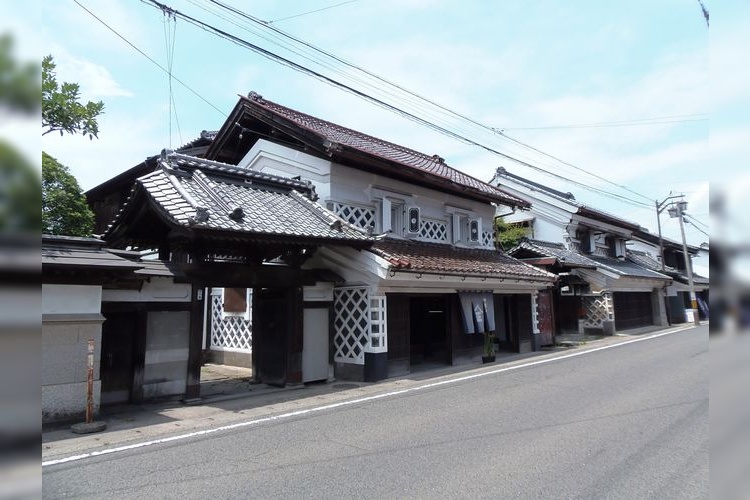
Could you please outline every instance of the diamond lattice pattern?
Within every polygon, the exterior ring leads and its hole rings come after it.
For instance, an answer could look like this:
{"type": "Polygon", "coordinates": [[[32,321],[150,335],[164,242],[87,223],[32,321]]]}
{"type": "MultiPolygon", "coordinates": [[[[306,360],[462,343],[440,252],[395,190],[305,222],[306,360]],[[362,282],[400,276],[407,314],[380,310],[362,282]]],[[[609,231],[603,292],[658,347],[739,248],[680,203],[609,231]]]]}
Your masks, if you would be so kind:
{"type": "Polygon", "coordinates": [[[422,219],[420,229],[420,236],[425,239],[435,241],[447,241],[448,239],[447,225],[446,222],[427,219],[422,219]]]}
{"type": "Polygon", "coordinates": [[[372,353],[387,352],[387,321],[386,296],[372,296],[370,299],[370,342],[367,351],[372,353]]]}
{"type": "Polygon", "coordinates": [[[364,364],[364,356],[365,348],[368,344],[368,340],[370,328],[369,293],[369,288],[342,288],[334,290],[334,326],[335,330],[334,339],[334,361],[356,364],[364,364]]]}
{"type": "Polygon", "coordinates": [[[492,232],[484,231],[482,234],[482,245],[485,247],[494,247],[494,241],[493,234],[492,232]]]}
{"type": "Polygon", "coordinates": [[[613,304],[611,294],[607,293],[597,296],[583,296],[583,303],[586,312],[585,327],[596,328],[602,328],[605,321],[614,321],[614,315],[613,304]]]}
{"type": "Polygon", "coordinates": [[[375,218],[376,212],[374,208],[368,207],[362,207],[345,204],[337,202],[332,202],[330,208],[335,214],[350,223],[361,228],[366,229],[369,227],[375,227],[375,218]]]}
{"type": "Polygon", "coordinates": [[[250,353],[252,349],[252,322],[241,316],[224,316],[223,311],[222,298],[221,294],[216,295],[211,294],[211,328],[210,343],[212,349],[229,349],[244,351],[250,353]]]}

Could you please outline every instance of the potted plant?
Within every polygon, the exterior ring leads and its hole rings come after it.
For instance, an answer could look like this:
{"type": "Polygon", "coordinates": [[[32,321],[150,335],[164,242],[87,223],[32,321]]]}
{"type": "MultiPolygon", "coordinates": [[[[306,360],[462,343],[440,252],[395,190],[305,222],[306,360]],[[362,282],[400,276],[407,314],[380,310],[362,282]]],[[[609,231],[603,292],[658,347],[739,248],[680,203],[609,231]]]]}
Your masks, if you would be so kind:
{"type": "Polygon", "coordinates": [[[484,334],[484,346],[482,358],[482,363],[489,363],[495,361],[495,332],[486,331],[484,334]]]}

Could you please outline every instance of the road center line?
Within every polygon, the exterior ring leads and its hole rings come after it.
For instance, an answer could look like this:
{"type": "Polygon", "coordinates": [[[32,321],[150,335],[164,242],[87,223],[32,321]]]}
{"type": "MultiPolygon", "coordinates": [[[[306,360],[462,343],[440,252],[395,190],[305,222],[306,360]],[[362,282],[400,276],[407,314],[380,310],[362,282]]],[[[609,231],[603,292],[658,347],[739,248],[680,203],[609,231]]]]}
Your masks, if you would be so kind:
{"type": "Polygon", "coordinates": [[[42,467],[55,465],[157,445],[216,433],[290,418],[386,398],[403,394],[462,382],[501,373],[557,361],[660,337],[680,332],[693,327],[691,325],[651,335],[636,338],[622,342],[579,351],[520,364],[425,384],[379,394],[281,414],[178,435],[95,451],[42,462],[42,467]]]}

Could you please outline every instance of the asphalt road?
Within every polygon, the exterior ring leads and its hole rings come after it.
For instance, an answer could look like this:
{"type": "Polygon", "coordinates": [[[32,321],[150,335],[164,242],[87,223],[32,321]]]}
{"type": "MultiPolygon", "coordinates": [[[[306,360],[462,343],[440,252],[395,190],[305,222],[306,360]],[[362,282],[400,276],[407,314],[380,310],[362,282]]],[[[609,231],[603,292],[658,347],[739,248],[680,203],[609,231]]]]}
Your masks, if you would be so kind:
{"type": "Polygon", "coordinates": [[[546,363],[381,398],[185,440],[44,467],[42,492],[45,498],[555,498],[708,498],[708,473],[708,329],[704,326],[668,335],[546,363]]]}

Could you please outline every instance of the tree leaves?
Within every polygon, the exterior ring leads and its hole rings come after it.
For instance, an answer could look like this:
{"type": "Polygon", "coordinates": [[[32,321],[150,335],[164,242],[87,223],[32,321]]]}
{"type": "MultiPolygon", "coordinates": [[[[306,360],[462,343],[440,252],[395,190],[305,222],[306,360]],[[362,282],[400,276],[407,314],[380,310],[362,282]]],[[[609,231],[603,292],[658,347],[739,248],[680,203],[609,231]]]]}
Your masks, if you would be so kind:
{"type": "Polygon", "coordinates": [[[88,206],[86,200],[78,183],[67,167],[61,164],[53,157],[43,152],[42,157],[42,218],[43,232],[47,234],[78,236],[90,236],[93,229],[94,215],[88,206]]]}
{"type": "Polygon", "coordinates": [[[496,240],[503,250],[508,250],[519,244],[522,239],[528,236],[528,229],[511,223],[506,222],[500,217],[496,217],[495,222],[495,228],[496,240]]]}
{"type": "Polygon", "coordinates": [[[103,113],[104,105],[102,101],[95,102],[90,101],[85,104],[80,103],[80,88],[77,83],[63,82],[61,85],[57,83],[55,70],[56,66],[51,55],[43,58],[42,67],[42,119],[43,135],[56,131],[64,133],[88,135],[90,139],[97,137],[99,131],[97,117],[103,113]]]}

